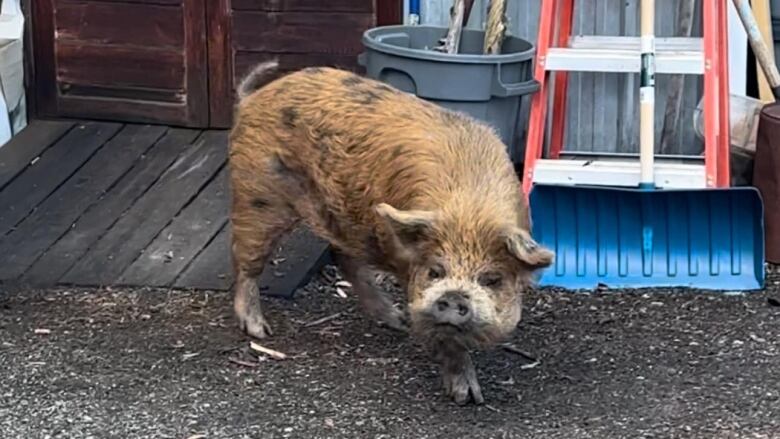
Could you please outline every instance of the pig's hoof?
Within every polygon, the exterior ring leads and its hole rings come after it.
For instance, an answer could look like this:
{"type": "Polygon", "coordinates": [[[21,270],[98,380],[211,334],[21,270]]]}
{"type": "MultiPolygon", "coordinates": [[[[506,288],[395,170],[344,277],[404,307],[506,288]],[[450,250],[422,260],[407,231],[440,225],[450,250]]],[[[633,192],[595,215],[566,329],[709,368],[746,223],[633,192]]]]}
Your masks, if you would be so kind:
{"type": "Polygon", "coordinates": [[[394,307],[391,306],[383,316],[381,316],[380,321],[387,326],[395,330],[402,332],[408,332],[410,328],[404,312],[401,311],[394,307]]]}
{"type": "Polygon", "coordinates": [[[259,339],[265,339],[273,334],[270,326],[267,322],[262,314],[249,313],[245,316],[239,316],[239,324],[241,329],[250,336],[259,339]]]}
{"type": "Polygon", "coordinates": [[[479,383],[477,381],[475,372],[472,367],[459,374],[444,374],[443,379],[445,393],[459,405],[465,405],[472,400],[476,404],[483,404],[484,400],[479,383]]]}

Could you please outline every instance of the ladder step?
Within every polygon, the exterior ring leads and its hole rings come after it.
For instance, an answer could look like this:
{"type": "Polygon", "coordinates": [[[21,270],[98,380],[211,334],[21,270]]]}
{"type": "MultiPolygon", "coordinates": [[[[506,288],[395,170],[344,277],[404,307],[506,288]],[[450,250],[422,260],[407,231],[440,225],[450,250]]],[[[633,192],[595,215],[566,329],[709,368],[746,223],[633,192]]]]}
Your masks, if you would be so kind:
{"type": "MultiPolygon", "coordinates": [[[[565,149],[560,152],[560,157],[568,159],[597,160],[621,160],[625,161],[634,160],[639,160],[641,154],[632,152],[611,152],[583,151],[569,150],[565,149]]],[[[666,163],[691,163],[698,164],[704,162],[704,157],[700,155],[661,154],[657,153],[654,156],[656,161],[662,161],[666,163]]],[[[606,151],[608,148],[604,148],[600,151],[606,151]]]]}
{"type": "MultiPolygon", "coordinates": [[[[640,37],[580,36],[570,38],[569,47],[554,47],[549,49],[545,62],[545,69],[549,71],[612,72],[623,73],[639,73],[641,65],[640,37]]],[[[703,39],[699,38],[678,37],[656,38],[656,74],[685,74],[700,75],[704,73],[703,39]]]]}
{"type": "MultiPolygon", "coordinates": [[[[595,160],[540,159],[535,164],[533,176],[533,184],[590,185],[628,187],[637,187],[640,182],[640,166],[639,161],[595,160]]],[[[657,187],[667,189],[702,189],[707,187],[705,167],[701,164],[687,164],[673,163],[655,160],[655,183],[657,187]]]]}

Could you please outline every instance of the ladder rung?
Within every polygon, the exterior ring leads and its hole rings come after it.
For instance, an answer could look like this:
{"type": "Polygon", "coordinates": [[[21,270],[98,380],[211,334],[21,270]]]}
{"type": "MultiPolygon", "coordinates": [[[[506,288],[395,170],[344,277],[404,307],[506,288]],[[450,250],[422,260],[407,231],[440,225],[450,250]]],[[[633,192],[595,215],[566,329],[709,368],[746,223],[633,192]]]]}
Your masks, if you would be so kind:
{"type": "MultiPolygon", "coordinates": [[[[603,152],[599,152],[597,147],[597,151],[588,151],[564,150],[560,152],[560,157],[568,159],[597,160],[603,161],[612,160],[639,160],[641,154],[637,153],[603,152]]],[[[692,155],[662,154],[656,153],[654,157],[656,161],[662,161],[666,163],[691,163],[698,164],[704,162],[704,156],[700,155],[692,155]]],[[[607,147],[602,150],[606,151],[607,147]]]]}
{"type": "MultiPolygon", "coordinates": [[[[615,72],[622,73],[638,73],[641,67],[640,44],[640,37],[579,36],[570,38],[570,47],[549,49],[545,63],[545,69],[549,71],[615,72]]],[[[701,38],[687,38],[674,37],[670,38],[656,38],[656,74],[704,74],[703,42],[701,38]]]]}
{"type": "MultiPolygon", "coordinates": [[[[640,182],[640,165],[638,161],[614,161],[550,159],[539,159],[534,166],[533,182],[541,184],[586,185],[614,186],[623,187],[637,187],[640,182]]],[[[706,173],[703,165],[671,163],[656,160],[654,168],[655,172],[655,183],[657,187],[668,189],[695,189],[706,188],[706,173]]]]}

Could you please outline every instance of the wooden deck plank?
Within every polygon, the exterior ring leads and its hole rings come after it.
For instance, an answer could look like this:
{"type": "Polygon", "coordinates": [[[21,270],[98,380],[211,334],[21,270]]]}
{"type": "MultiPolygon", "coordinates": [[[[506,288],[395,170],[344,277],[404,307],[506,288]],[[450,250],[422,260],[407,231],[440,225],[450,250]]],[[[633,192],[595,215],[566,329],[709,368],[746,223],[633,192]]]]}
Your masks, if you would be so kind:
{"type": "Polygon", "coordinates": [[[69,131],[74,126],[74,122],[34,120],[6,144],[0,147],[0,189],[7,185],[16,176],[24,170],[30,163],[69,131]]]}
{"type": "Polygon", "coordinates": [[[140,255],[142,251],[170,221],[200,190],[205,183],[210,180],[225,162],[227,154],[227,132],[223,131],[206,132],[179,160],[177,160],[144,196],[137,201],[61,279],[65,283],[84,285],[108,285],[113,283],[132,262],[140,255]]]}
{"type": "Polygon", "coordinates": [[[230,223],[225,223],[218,234],[181,274],[175,281],[173,286],[177,288],[185,288],[219,290],[228,290],[234,282],[230,249],[230,223]]]}
{"type": "MultiPolygon", "coordinates": [[[[67,231],[80,215],[127,172],[139,158],[146,151],[165,133],[166,128],[158,126],[127,125],[84,163],[81,169],[67,180],[39,205],[35,212],[22,221],[13,231],[0,242],[0,254],[6,255],[0,267],[0,280],[16,279],[48,248],[67,231]]],[[[49,171],[53,173],[58,169],[53,169],[49,171]]]]}
{"type": "Polygon", "coordinates": [[[42,201],[49,195],[77,170],[89,157],[119,131],[122,125],[116,123],[88,122],[76,126],[54,145],[47,149],[34,166],[29,167],[17,177],[0,192],[0,237],[6,234],[23,219],[42,201]]]}
{"type": "Polygon", "coordinates": [[[96,203],[91,206],[78,220],[69,231],[44,253],[23,276],[25,283],[44,285],[54,284],[84,255],[125,211],[154,184],[163,173],[192,143],[201,131],[185,129],[170,129],[134,166],[129,172],[96,203]]]}
{"type": "Polygon", "coordinates": [[[317,237],[306,228],[301,226],[296,228],[283,238],[259,277],[257,281],[261,293],[265,295],[286,297],[291,298],[296,290],[306,285],[314,275],[332,260],[328,243],[317,237]]]}
{"type": "Polygon", "coordinates": [[[145,249],[143,253],[118,279],[119,285],[170,286],[180,273],[217,234],[227,221],[229,203],[227,167],[222,169],[215,178],[197,196],[194,201],[184,208],[174,220],[158,234],[154,241],[145,249]]]}
{"type": "MultiPolygon", "coordinates": [[[[306,227],[298,227],[283,238],[272,254],[262,273],[258,278],[258,286],[262,295],[291,298],[296,290],[304,286],[328,263],[332,262],[332,256],[327,243],[316,237],[306,227]]],[[[186,288],[224,290],[230,288],[234,282],[230,245],[230,226],[228,222],[214,239],[193,261],[174,282],[173,286],[177,288],[186,288]]]]}

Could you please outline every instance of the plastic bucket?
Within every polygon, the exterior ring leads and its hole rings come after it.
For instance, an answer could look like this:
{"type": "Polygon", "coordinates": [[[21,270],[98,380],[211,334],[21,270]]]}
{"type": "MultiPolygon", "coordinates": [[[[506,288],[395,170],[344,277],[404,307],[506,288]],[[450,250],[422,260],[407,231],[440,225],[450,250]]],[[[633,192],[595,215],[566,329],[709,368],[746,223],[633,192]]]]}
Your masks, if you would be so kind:
{"type": "Polygon", "coordinates": [[[486,55],[482,53],[484,31],[464,29],[461,38],[460,53],[448,54],[432,50],[447,33],[447,28],[432,26],[406,26],[400,25],[373,28],[365,32],[362,41],[366,51],[359,56],[358,61],[366,70],[367,76],[446,108],[468,114],[493,126],[507,146],[513,162],[517,165],[523,161],[523,152],[520,146],[525,127],[520,121],[521,97],[537,92],[539,85],[533,78],[533,61],[535,50],[534,44],[520,38],[507,35],[499,55],[486,55]]]}

